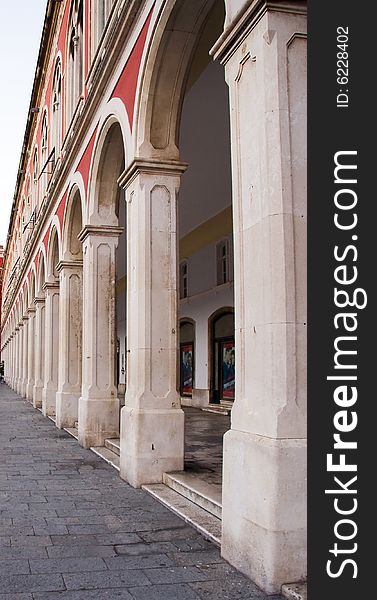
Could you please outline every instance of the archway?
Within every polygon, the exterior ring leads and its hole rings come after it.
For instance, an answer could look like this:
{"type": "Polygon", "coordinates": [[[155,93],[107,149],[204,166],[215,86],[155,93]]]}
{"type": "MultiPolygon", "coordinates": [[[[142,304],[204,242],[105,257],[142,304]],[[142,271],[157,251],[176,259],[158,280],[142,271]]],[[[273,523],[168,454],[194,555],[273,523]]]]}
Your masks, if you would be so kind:
{"type": "Polygon", "coordinates": [[[59,301],[60,289],[58,267],[60,259],[60,248],[58,232],[55,226],[50,233],[47,257],[46,284],[44,284],[45,296],[45,348],[44,371],[44,385],[42,393],[42,411],[45,416],[55,417],[56,413],[56,395],[58,387],[59,353],[59,301]]]}
{"type": "Polygon", "coordinates": [[[111,115],[100,127],[95,146],[89,184],[89,212],[88,223],[81,232],[79,238],[83,245],[83,378],[82,393],[79,403],[78,434],[80,443],[85,447],[95,446],[100,447],[104,445],[106,439],[119,439],[119,421],[120,415],[119,384],[126,385],[118,366],[118,356],[125,355],[125,312],[123,308],[125,291],[126,249],[126,229],[124,204],[124,196],[117,181],[124,169],[125,161],[125,146],[120,123],[111,115]]]}
{"type": "Polygon", "coordinates": [[[60,321],[59,327],[60,349],[58,387],[56,398],[56,425],[61,428],[74,428],[78,419],[78,404],[81,393],[82,379],[82,313],[83,309],[82,274],[83,255],[82,250],[82,244],[78,238],[82,230],[83,216],[83,204],[81,194],[77,185],[73,185],[68,198],[65,215],[62,239],[62,259],[58,266],[60,282],[60,299],[59,303],[60,321]]]}
{"type": "Polygon", "coordinates": [[[33,392],[33,404],[35,408],[42,408],[42,391],[44,387],[45,357],[45,290],[46,274],[44,253],[41,251],[38,255],[36,284],[35,309],[35,370],[33,392]]]}

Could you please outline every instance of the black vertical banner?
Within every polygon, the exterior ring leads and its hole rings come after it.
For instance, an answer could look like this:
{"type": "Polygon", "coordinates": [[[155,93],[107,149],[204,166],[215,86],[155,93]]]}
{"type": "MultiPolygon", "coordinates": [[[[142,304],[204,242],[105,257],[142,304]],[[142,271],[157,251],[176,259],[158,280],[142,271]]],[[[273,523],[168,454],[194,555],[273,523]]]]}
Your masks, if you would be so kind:
{"type": "Polygon", "coordinates": [[[308,455],[308,600],[357,600],[376,596],[373,578],[375,561],[374,538],[377,516],[377,503],[374,488],[377,427],[375,406],[377,402],[376,301],[376,284],[377,198],[374,182],[377,171],[376,130],[375,74],[374,23],[370,10],[374,3],[356,3],[349,0],[332,0],[328,2],[310,0],[308,24],[309,37],[308,122],[309,291],[308,402],[309,448],[308,455]]]}

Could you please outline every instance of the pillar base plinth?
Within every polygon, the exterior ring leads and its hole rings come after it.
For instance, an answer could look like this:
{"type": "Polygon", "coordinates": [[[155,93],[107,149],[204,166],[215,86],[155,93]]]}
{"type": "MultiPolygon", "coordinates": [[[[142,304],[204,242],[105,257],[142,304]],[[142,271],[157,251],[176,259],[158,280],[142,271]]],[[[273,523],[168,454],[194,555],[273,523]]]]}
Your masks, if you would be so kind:
{"type": "Polygon", "coordinates": [[[103,446],[105,439],[119,438],[119,416],[120,404],[118,398],[106,398],[102,399],[81,397],[79,400],[78,411],[78,440],[81,446],[88,448],[94,446],[103,446]]]}
{"type": "Polygon", "coordinates": [[[184,412],[180,409],[139,409],[126,406],[121,411],[120,460],[120,476],[133,486],[137,488],[144,484],[162,482],[163,473],[173,471],[184,470],[184,412]]]}
{"type": "Polygon", "coordinates": [[[35,384],[33,388],[33,404],[34,408],[41,408],[42,406],[42,397],[43,385],[41,385],[35,384]]]}
{"type": "Polygon", "coordinates": [[[56,388],[44,388],[42,392],[42,412],[44,416],[55,416],[56,412],[56,395],[57,391],[56,388]]]}
{"type": "Polygon", "coordinates": [[[74,427],[76,422],[78,421],[78,407],[80,394],[72,392],[57,392],[56,397],[56,426],[59,428],[74,427]]]}
{"type": "Polygon", "coordinates": [[[223,495],[222,504],[222,542],[221,553],[224,558],[268,593],[280,593],[281,585],[290,581],[300,581],[306,579],[306,439],[274,439],[233,430],[229,430],[224,437],[223,495]]]}

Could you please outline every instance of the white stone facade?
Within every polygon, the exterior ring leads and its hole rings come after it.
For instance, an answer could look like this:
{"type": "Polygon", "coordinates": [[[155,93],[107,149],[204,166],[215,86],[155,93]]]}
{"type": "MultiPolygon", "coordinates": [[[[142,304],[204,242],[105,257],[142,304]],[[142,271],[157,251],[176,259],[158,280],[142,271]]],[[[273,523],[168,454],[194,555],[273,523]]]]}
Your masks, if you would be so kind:
{"type": "Polygon", "coordinates": [[[100,0],[49,1],[39,60],[39,73],[32,94],[33,111],[28,120],[4,262],[1,347],[6,383],[65,428],[78,423],[79,443],[86,447],[102,445],[106,438],[121,437],[120,475],[134,486],[162,481],[163,473],[184,469],[184,414],[181,408],[179,373],[180,321],[195,325],[195,378],[191,397],[184,401],[199,406],[210,403],[215,374],[212,324],[215,315],[234,312],[235,364],[235,395],[230,428],[224,439],[222,555],[269,593],[279,592],[282,584],[306,578],[306,12],[306,3],[299,0],[139,0],[106,2],[106,24],[95,18],[100,0]],[[189,287],[183,297],[181,263],[187,261],[189,287]],[[219,258],[221,243],[229,255],[219,258]]]}

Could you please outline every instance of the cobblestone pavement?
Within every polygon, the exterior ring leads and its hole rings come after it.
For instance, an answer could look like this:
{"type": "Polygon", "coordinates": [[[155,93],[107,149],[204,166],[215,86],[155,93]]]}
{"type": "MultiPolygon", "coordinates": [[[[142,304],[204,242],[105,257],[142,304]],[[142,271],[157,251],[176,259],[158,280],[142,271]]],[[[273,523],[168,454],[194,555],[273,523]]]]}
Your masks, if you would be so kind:
{"type": "MultiPolygon", "coordinates": [[[[0,600],[267,600],[267,596],[223,560],[215,547],[180,519],[142,490],[135,490],[119,478],[114,470],[91,452],[80,447],[78,443],[5,385],[0,384],[0,600]]],[[[281,596],[268,596],[269,600],[279,600],[281,596]]]]}

